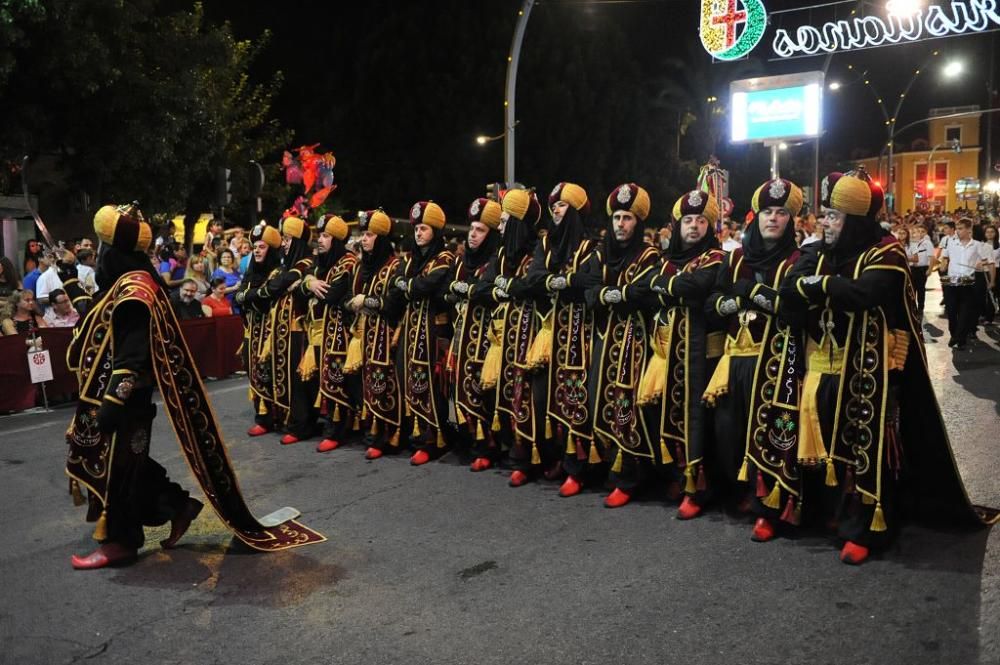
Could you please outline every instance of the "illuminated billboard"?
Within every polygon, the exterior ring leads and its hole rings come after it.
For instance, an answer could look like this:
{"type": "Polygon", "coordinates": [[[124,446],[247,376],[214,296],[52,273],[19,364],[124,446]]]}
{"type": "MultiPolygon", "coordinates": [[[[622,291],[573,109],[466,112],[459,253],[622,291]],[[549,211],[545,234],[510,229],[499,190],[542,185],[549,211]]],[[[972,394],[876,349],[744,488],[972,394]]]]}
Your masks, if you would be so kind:
{"type": "Polygon", "coordinates": [[[807,73],[747,79],[732,82],[730,86],[731,141],[735,143],[768,142],[815,138],[822,132],[822,94],[824,83],[823,72],[807,72],[807,73]]]}

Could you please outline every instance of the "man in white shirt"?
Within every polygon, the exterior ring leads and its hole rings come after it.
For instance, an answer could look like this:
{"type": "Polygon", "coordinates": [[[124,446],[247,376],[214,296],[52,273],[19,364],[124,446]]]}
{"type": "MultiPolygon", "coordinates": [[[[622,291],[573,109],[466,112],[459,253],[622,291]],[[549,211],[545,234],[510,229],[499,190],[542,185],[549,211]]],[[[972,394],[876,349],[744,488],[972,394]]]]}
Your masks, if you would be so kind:
{"type": "Polygon", "coordinates": [[[942,269],[945,273],[942,282],[950,334],[949,347],[964,348],[970,335],[974,335],[982,303],[982,299],[977,297],[976,278],[975,273],[986,271],[992,264],[992,252],[982,243],[973,239],[971,233],[971,221],[963,218],[956,223],[954,236],[945,243],[941,253],[942,269]]]}
{"type": "Polygon", "coordinates": [[[733,237],[734,227],[734,222],[727,220],[723,222],[719,235],[719,240],[721,244],[721,248],[726,252],[730,252],[742,246],[740,242],[733,237]]]}
{"type": "Polygon", "coordinates": [[[52,289],[49,295],[51,306],[43,317],[50,327],[73,327],[79,319],[79,314],[74,308],[67,293],[62,288],[52,289]]]}
{"type": "Polygon", "coordinates": [[[39,267],[41,270],[41,274],[38,279],[35,289],[36,301],[41,308],[47,309],[49,305],[49,295],[52,290],[62,288],[63,284],[56,270],[54,257],[46,253],[39,260],[39,267]]]}
{"type": "Polygon", "coordinates": [[[96,261],[96,257],[95,253],[92,249],[82,248],[77,255],[77,276],[82,287],[89,295],[93,295],[96,291],[95,267],[96,261]]]}
{"type": "Polygon", "coordinates": [[[924,310],[927,275],[930,263],[935,251],[933,243],[927,235],[926,227],[921,224],[915,224],[910,227],[910,243],[906,249],[914,285],[916,291],[919,311],[922,315],[924,310]]]}

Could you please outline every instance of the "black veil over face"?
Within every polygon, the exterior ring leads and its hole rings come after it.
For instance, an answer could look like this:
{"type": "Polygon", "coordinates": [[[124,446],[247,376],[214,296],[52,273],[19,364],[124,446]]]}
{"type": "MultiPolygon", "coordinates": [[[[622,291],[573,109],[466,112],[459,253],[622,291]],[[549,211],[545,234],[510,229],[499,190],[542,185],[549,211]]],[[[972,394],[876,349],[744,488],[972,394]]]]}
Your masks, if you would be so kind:
{"type": "Polygon", "coordinates": [[[795,239],[794,216],[791,215],[782,235],[772,247],[768,248],[760,232],[759,212],[754,220],[745,228],[742,241],[744,260],[754,271],[766,271],[789,256],[796,250],[797,246],[795,239]]]}
{"type": "Polygon", "coordinates": [[[570,205],[567,209],[563,218],[559,225],[555,225],[554,221],[550,221],[549,244],[552,259],[550,269],[558,270],[565,266],[587,235],[586,223],[577,209],[570,205]]]}
{"type": "Polygon", "coordinates": [[[511,275],[516,271],[522,259],[533,251],[537,236],[536,231],[531,224],[514,216],[510,215],[504,227],[503,240],[504,256],[507,270],[511,275]]]}
{"type": "Polygon", "coordinates": [[[310,232],[308,227],[306,227],[301,238],[292,238],[288,251],[282,259],[282,266],[287,270],[292,268],[301,260],[310,255],[311,249],[309,245],[310,237],[310,232]]]}
{"type": "Polygon", "coordinates": [[[363,283],[367,283],[388,260],[392,256],[394,249],[390,240],[387,236],[377,236],[371,252],[362,251],[361,262],[361,277],[363,283]]]}

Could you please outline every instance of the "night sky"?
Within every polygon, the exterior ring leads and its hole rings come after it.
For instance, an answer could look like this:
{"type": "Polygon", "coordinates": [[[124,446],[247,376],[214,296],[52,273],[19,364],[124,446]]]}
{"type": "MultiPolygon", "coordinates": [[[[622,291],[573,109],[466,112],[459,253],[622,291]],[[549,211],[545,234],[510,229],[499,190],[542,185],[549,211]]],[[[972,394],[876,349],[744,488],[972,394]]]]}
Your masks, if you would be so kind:
{"type": "MultiPolygon", "coordinates": [[[[520,3],[515,0],[336,3],[293,1],[273,5],[217,0],[206,4],[211,20],[229,20],[238,38],[253,38],[269,29],[273,37],[255,65],[254,75],[261,81],[280,69],[286,77],[273,112],[284,125],[295,130],[297,143],[320,143],[338,156],[339,203],[346,208],[384,206],[393,215],[404,216],[411,202],[425,197],[441,201],[453,217],[490,181],[502,178],[503,149],[501,140],[480,148],[473,137],[502,132],[505,60],[520,3]]],[[[635,137],[626,108],[654,95],[667,58],[678,57],[704,70],[711,58],[697,45],[698,3],[694,0],[643,0],[595,3],[551,0],[536,3],[527,30],[518,85],[518,179],[546,193],[558,179],[584,178],[593,199],[601,199],[620,181],[639,178],[628,171],[648,151],[669,150],[665,135],[647,131],[635,137]],[[565,99],[574,99],[574,113],[567,113],[565,99]],[[575,66],[576,53],[589,66],[575,66]],[[614,81],[628,82],[627,89],[615,88],[614,81]]],[[[990,35],[977,35],[833,56],[827,79],[847,83],[859,77],[846,68],[869,72],[869,79],[886,100],[895,100],[915,69],[935,48],[941,51],[937,68],[947,59],[961,58],[968,66],[961,80],[946,83],[936,70],[925,71],[904,104],[899,123],[924,117],[930,107],[985,104],[990,35]]],[[[823,167],[844,166],[859,151],[876,152],[885,140],[883,119],[870,92],[859,81],[825,97],[826,136],[821,145],[823,167]]],[[[735,194],[747,196],[767,175],[767,156],[762,149],[719,145],[724,166],[750,150],[748,173],[733,173],[735,194]]],[[[759,63],[765,75],[822,69],[825,57],[759,63]]],[[[788,177],[807,183],[811,178],[811,149],[791,150],[788,177]]],[[[797,25],[831,18],[815,10],[771,17],[797,25]]],[[[694,182],[670,182],[665,190],[654,182],[650,192],[689,189],[694,182]]],[[[716,64],[712,79],[726,83],[728,64],[716,64]]],[[[771,1],[766,4],[771,11],[805,4],[771,1]]],[[[774,33],[771,25],[756,53],[761,56],[774,33]]],[[[654,208],[664,215],[671,202],[654,198],[654,208]]],[[[727,91],[721,83],[715,94],[726,100],[727,91]]],[[[841,18],[852,5],[838,5],[841,18]]],[[[703,162],[708,155],[682,155],[703,162]]]]}

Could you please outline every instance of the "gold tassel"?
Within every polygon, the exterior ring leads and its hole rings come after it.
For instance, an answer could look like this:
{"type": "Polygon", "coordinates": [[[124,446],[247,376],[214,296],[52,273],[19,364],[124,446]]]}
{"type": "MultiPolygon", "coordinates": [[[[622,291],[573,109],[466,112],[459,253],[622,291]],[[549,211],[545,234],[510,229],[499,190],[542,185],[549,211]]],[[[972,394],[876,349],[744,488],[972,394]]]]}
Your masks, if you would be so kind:
{"type": "Polygon", "coordinates": [[[323,393],[318,390],[316,399],[314,402],[313,407],[317,409],[321,409],[323,398],[323,393]]]}
{"type": "Polygon", "coordinates": [[[357,373],[360,369],[363,362],[362,342],[360,336],[355,335],[351,339],[349,343],[343,371],[346,374],[350,374],[357,373]]]}
{"type": "Polygon", "coordinates": [[[482,421],[477,419],[476,430],[476,441],[482,441],[486,439],[482,423],[482,421]]]}
{"type": "Polygon", "coordinates": [[[253,402],[254,393],[253,392],[252,388],[248,387],[248,401],[253,402]]]}
{"type": "Polygon", "coordinates": [[[264,399],[260,399],[258,405],[258,415],[265,415],[268,413],[264,399]]]}
{"type": "Polygon", "coordinates": [[[394,447],[398,447],[400,442],[400,429],[397,427],[389,442],[390,446],[394,447]]]}
{"type": "Polygon", "coordinates": [[[590,445],[590,449],[588,461],[591,464],[599,464],[603,461],[599,453],[596,440],[592,440],[590,445]]]}
{"type": "Polygon", "coordinates": [[[744,458],[738,474],[738,481],[743,482],[748,482],[748,458],[745,456],[744,458]]]}
{"type": "Polygon", "coordinates": [[[670,464],[674,462],[674,460],[668,449],[665,439],[661,438],[660,443],[661,463],[665,465],[670,464]]]}
{"type": "Polygon", "coordinates": [[[418,419],[414,417],[413,422],[413,427],[411,435],[412,437],[417,438],[420,436],[420,432],[418,423],[418,419]]]}
{"type": "Polygon", "coordinates": [[[74,507],[82,505],[87,502],[86,501],[81,491],[78,481],[75,479],[70,479],[69,484],[69,492],[72,497],[74,507]]]}
{"type": "Polygon", "coordinates": [[[828,487],[837,487],[838,483],[833,460],[832,458],[827,458],[826,467],[825,485],[828,487]]]}
{"type": "Polygon", "coordinates": [[[762,504],[767,507],[773,509],[777,509],[780,507],[781,489],[780,484],[776,480],[770,493],[762,500],[762,504]]]}
{"type": "Polygon", "coordinates": [[[363,406],[361,415],[361,419],[363,420],[367,420],[368,416],[367,404],[363,402],[363,406]]]}
{"type": "Polygon", "coordinates": [[[532,444],[531,465],[537,465],[541,464],[541,460],[539,452],[537,445],[534,443],[532,444]]]}
{"type": "Polygon", "coordinates": [[[480,386],[482,390],[488,390],[494,388],[497,384],[499,380],[500,368],[502,357],[502,344],[499,339],[494,340],[491,333],[491,342],[483,363],[480,376],[480,386]]]}
{"type": "Polygon", "coordinates": [[[553,344],[552,315],[551,313],[544,320],[542,326],[537,333],[529,348],[526,356],[525,363],[529,369],[537,369],[545,366],[549,364],[551,356],[553,344]]]}
{"type": "Polygon", "coordinates": [[[107,529],[107,521],[106,508],[103,509],[99,518],[97,521],[92,538],[97,541],[103,541],[108,538],[107,529]]]}
{"type": "Polygon", "coordinates": [[[332,422],[337,423],[342,422],[342,417],[339,403],[335,407],[332,422]]]}
{"type": "Polygon", "coordinates": [[[379,429],[379,421],[373,418],[372,423],[370,428],[370,432],[373,436],[378,434],[379,429]]]}
{"type": "Polygon", "coordinates": [[[547,416],[545,426],[545,439],[552,439],[554,436],[552,422],[550,417],[547,416]]]}
{"type": "Polygon", "coordinates": [[[301,358],[297,368],[297,372],[303,381],[308,381],[316,373],[317,369],[315,359],[315,355],[312,351],[313,347],[307,347],[301,358]]]}
{"type": "Polygon", "coordinates": [[[574,437],[570,436],[567,441],[567,445],[566,452],[567,455],[575,455],[577,451],[576,443],[575,442],[574,437]]]}
{"type": "Polygon", "coordinates": [[[462,408],[456,408],[456,421],[458,425],[463,425],[467,423],[467,419],[464,414],[462,408]]]}
{"type": "Polygon", "coordinates": [[[687,494],[694,494],[696,491],[696,484],[694,474],[694,466],[688,465],[685,470],[684,473],[686,480],[684,491],[687,494]]]}
{"type": "Polygon", "coordinates": [[[612,472],[617,473],[621,472],[623,468],[623,454],[619,451],[611,469],[612,472]]]}
{"type": "Polygon", "coordinates": [[[355,413],[352,430],[356,431],[360,431],[361,429],[361,421],[357,413],[355,411],[355,413]]]}
{"type": "Polygon", "coordinates": [[[887,525],[884,516],[880,501],[876,505],[874,512],[873,519],[870,526],[870,530],[874,532],[883,532],[887,530],[887,525]]]}
{"type": "Polygon", "coordinates": [[[494,432],[500,432],[502,428],[501,425],[499,414],[500,413],[496,412],[494,414],[491,430],[494,432]]]}
{"type": "Polygon", "coordinates": [[[446,446],[446,442],[444,438],[441,430],[439,429],[437,433],[437,437],[436,442],[437,448],[443,448],[446,446]]]}

